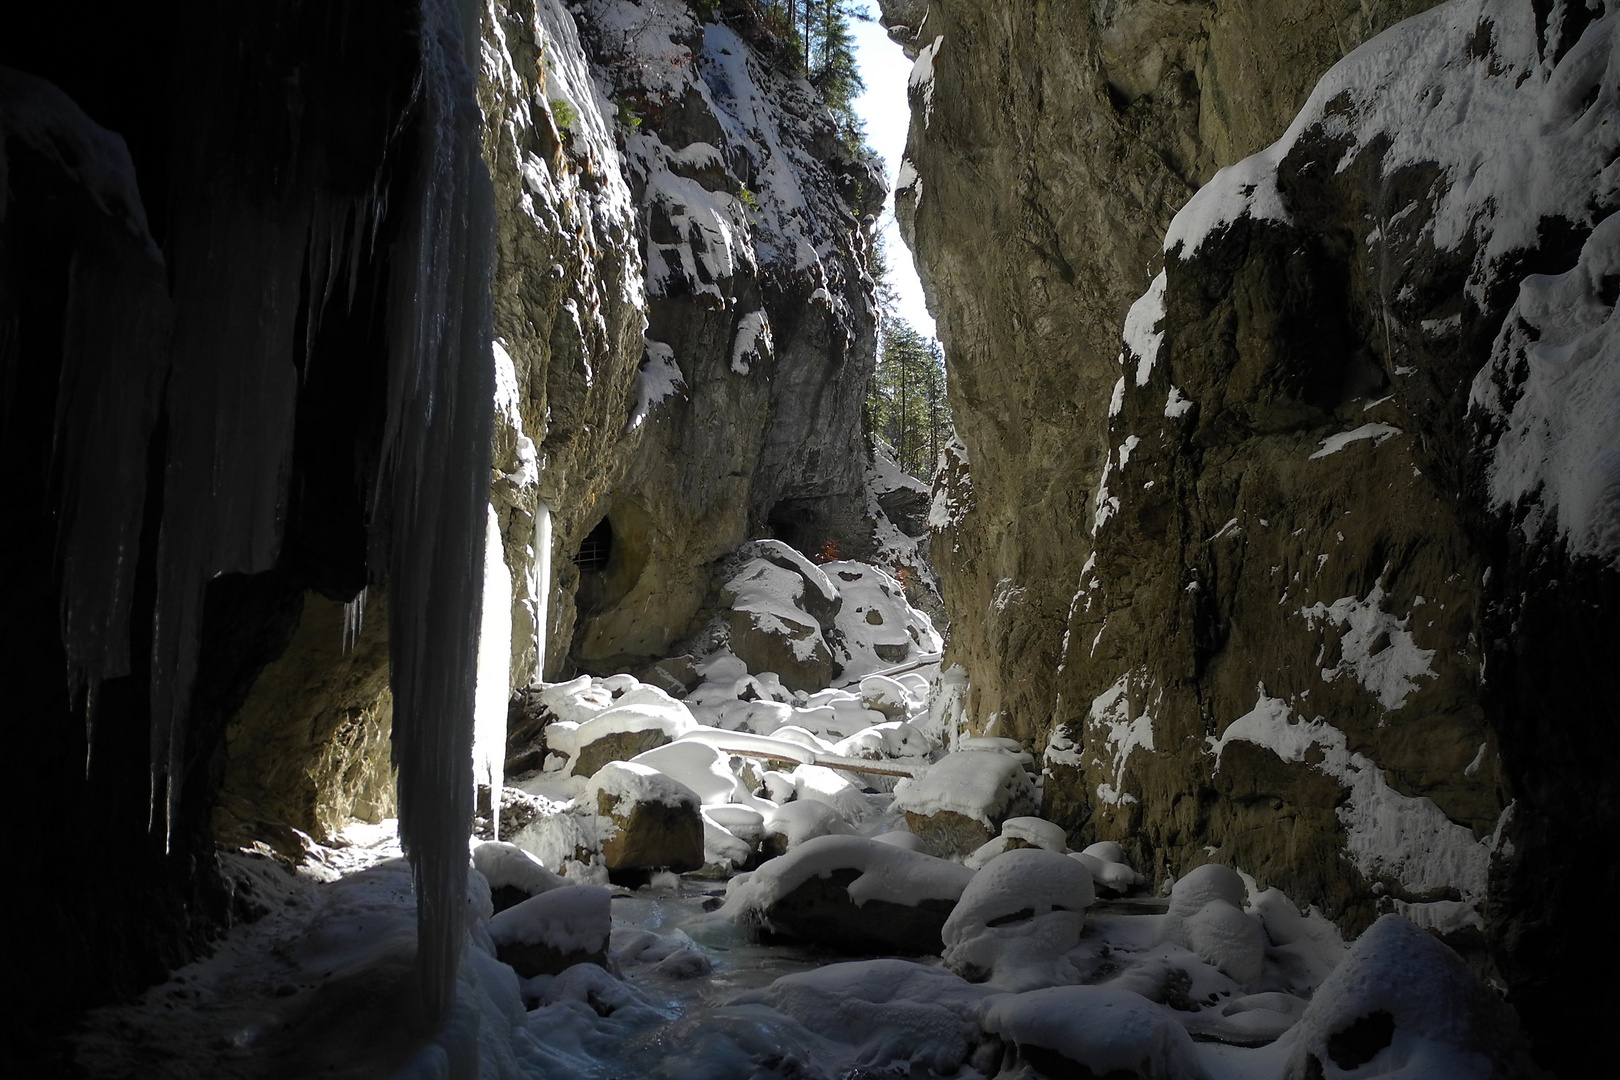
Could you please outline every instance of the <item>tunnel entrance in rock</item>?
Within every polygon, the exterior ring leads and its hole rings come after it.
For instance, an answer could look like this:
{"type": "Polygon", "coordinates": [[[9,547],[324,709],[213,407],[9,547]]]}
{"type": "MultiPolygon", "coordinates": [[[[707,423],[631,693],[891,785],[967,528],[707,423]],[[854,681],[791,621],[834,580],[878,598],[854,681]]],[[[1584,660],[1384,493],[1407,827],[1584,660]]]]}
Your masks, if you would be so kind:
{"type": "Polygon", "coordinates": [[[572,558],[580,573],[577,601],[580,612],[586,615],[598,614],[614,607],[634,588],[647,563],[650,552],[651,523],[645,510],[636,502],[626,501],[615,505],[584,537],[572,558]]]}
{"type": "Polygon", "coordinates": [[[583,575],[587,573],[599,573],[605,570],[611,558],[614,536],[610,517],[604,517],[583,540],[573,559],[583,575]]]}
{"type": "Polygon", "coordinates": [[[804,514],[790,502],[778,502],[768,513],[766,523],[770,536],[802,551],[802,544],[806,531],[804,514]]]}

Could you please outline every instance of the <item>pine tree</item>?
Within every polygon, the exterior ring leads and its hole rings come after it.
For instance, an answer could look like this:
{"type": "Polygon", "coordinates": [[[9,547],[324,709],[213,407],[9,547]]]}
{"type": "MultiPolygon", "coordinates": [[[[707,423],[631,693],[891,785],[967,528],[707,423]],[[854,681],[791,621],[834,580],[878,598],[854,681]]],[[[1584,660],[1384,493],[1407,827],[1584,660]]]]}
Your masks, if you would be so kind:
{"type": "Polygon", "coordinates": [[[867,408],[872,429],[893,447],[900,466],[914,475],[926,476],[931,473],[940,448],[950,436],[950,412],[946,398],[943,359],[938,343],[924,336],[899,317],[889,316],[884,320],[879,361],[868,395],[867,408]]]}

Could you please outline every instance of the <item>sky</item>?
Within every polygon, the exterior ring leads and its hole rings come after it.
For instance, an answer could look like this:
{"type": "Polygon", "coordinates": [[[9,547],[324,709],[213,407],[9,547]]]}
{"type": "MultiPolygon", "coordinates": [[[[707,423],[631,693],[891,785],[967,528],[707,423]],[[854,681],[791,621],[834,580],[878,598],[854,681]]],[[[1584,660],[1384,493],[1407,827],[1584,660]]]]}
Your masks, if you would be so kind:
{"type": "MultiPolygon", "coordinates": [[[[878,22],[850,21],[856,41],[856,57],[866,89],[854,106],[864,122],[868,144],[883,158],[891,192],[884,206],[882,223],[890,271],[890,282],[900,296],[899,313],[914,329],[932,338],[936,327],[926,308],[909,250],[903,244],[893,213],[892,190],[905,145],[910,115],[907,99],[907,82],[912,65],[899,46],[890,40],[878,22]]],[[[867,4],[867,9],[876,15],[876,4],[867,4]]]]}

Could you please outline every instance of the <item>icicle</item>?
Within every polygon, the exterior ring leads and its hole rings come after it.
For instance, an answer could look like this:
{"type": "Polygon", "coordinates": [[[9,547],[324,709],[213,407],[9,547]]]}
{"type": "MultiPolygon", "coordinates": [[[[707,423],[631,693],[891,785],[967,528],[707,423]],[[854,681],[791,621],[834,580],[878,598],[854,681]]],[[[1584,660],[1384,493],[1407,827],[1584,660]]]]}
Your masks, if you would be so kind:
{"type": "Polygon", "coordinates": [[[364,613],[367,596],[367,588],[362,588],[352,601],[345,603],[344,608],[341,650],[346,653],[357,647],[358,640],[363,630],[364,613]]]}
{"type": "Polygon", "coordinates": [[[86,215],[71,258],[53,438],[53,471],[62,478],[55,547],[61,575],[60,631],[67,662],[68,701],[85,707],[86,771],[89,775],[99,683],[130,672],[128,644],[135,575],[147,488],[147,444],[157,417],[167,364],[171,314],[163,257],[149,232],[130,157],[123,139],[97,126],[68,96],[47,80],[0,67],[0,217],[6,203],[6,144],[15,138],[61,169],[105,216],[100,222],[86,215]]]}
{"type": "Polygon", "coordinates": [[[534,681],[544,681],[546,672],[546,660],[548,641],[549,600],[551,591],[551,568],[552,524],[550,507],[542,501],[536,505],[533,547],[534,557],[533,580],[530,591],[535,600],[535,637],[537,658],[533,677],[534,681]]]}
{"type": "Polygon", "coordinates": [[[395,208],[404,221],[390,260],[388,413],[383,446],[385,469],[372,519],[390,524],[373,532],[375,565],[385,553],[390,589],[391,680],[394,696],[393,752],[398,767],[400,838],[413,867],[417,894],[419,967],[425,1011],[434,1022],[446,1016],[454,1000],[457,968],[465,938],[466,843],[473,810],[471,761],[487,496],[491,461],[493,375],[491,278],[495,232],[492,187],[481,157],[481,120],[468,53],[477,48],[478,5],[447,0],[423,0],[416,151],[407,198],[395,208]]]}
{"type": "Polygon", "coordinates": [[[473,757],[474,782],[487,786],[490,792],[492,829],[499,840],[499,816],[501,789],[503,784],[507,729],[507,710],[510,693],[512,588],[509,568],[505,560],[499,515],[491,504],[488,508],[481,621],[478,652],[473,757]]]}

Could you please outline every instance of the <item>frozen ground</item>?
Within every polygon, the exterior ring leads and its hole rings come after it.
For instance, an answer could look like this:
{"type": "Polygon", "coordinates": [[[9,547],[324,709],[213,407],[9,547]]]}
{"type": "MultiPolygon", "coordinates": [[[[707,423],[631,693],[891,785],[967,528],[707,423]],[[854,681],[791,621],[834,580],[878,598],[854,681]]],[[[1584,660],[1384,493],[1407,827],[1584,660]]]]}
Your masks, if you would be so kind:
{"type": "Polygon", "coordinates": [[[966,738],[931,700],[956,691],[928,657],[814,693],[786,690],[772,673],[751,673],[723,646],[695,666],[702,678],[681,699],[626,675],[579,679],[539,689],[549,720],[547,769],[512,778],[505,809],[528,817],[499,844],[472,840],[467,942],[451,1024],[428,1040],[415,1024],[415,901],[391,823],[354,826],[292,871],[262,853],[230,853],[224,861],[244,911],[262,914],[229,933],[213,956],[181,970],[135,1004],[94,1013],[78,1041],[79,1062],[91,1076],[451,1076],[476,1059],[479,1077],[839,1080],[946,1077],[977,1080],[1104,1075],[1172,1078],[1487,1077],[1518,1059],[1513,1023],[1499,1003],[1438,940],[1389,915],[1348,946],[1326,919],[1223,865],[1203,865],[1152,897],[1118,843],[1071,851],[1065,830],[1036,816],[1040,761],[1007,740],[966,738]],[[639,890],[610,884],[604,844],[621,827],[598,817],[598,792],[701,817],[705,867],[687,876],[655,872],[639,890]],[[932,905],[942,920],[922,955],[876,956],[849,943],[882,935],[884,921],[932,905]],[[572,769],[600,738],[654,738],[663,744],[587,777],[572,769]],[[941,859],[939,822],[991,832],[990,842],[941,859]],[[832,890],[861,923],[850,929],[801,917],[832,890]],[[597,960],[519,975],[538,951],[597,960]]]}

